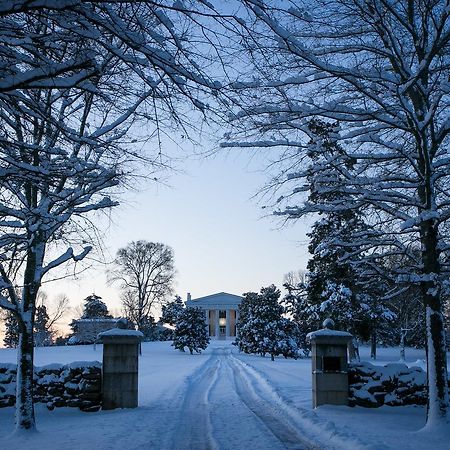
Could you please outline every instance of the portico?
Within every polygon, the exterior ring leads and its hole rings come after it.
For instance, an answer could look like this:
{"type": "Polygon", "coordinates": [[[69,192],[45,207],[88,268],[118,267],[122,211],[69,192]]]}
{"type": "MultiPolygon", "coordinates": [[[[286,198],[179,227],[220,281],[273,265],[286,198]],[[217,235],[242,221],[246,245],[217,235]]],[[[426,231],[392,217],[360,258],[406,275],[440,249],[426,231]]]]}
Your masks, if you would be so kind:
{"type": "Polygon", "coordinates": [[[188,293],[186,305],[192,307],[196,307],[205,311],[205,322],[209,332],[209,336],[218,339],[224,339],[231,338],[236,336],[236,324],[239,318],[238,307],[243,297],[223,292],[219,293],[210,295],[203,297],[192,299],[190,294],[188,293]]]}

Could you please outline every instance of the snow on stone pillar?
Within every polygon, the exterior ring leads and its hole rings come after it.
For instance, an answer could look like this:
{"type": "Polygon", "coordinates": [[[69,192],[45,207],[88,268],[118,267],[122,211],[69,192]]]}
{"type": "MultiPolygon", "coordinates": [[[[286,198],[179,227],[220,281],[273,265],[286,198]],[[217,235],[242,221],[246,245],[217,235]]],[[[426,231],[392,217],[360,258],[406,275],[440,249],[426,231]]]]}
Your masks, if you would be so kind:
{"type": "Polygon", "coordinates": [[[228,338],[230,337],[230,315],[231,311],[227,309],[226,312],[226,331],[225,335],[227,339],[228,338]]]}
{"type": "Polygon", "coordinates": [[[312,351],[312,370],[313,408],[324,404],[341,405],[348,405],[349,390],[348,379],[348,365],[347,346],[352,337],[350,333],[341,331],[333,330],[334,322],[330,319],[326,319],[323,324],[324,328],[314,332],[309,333],[307,336],[311,343],[312,351]]]}
{"type": "Polygon", "coordinates": [[[215,335],[216,339],[219,339],[220,337],[219,317],[219,311],[217,308],[215,311],[215,335]]]}
{"type": "Polygon", "coordinates": [[[104,345],[103,350],[102,383],[102,409],[107,410],[119,408],[134,408],[138,406],[138,365],[139,343],[142,339],[143,335],[140,331],[125,329],[126,325],[122,322],[118,321],[117,326],[122,328],[115,328],[99,334],[99,337],[104,345]]]}

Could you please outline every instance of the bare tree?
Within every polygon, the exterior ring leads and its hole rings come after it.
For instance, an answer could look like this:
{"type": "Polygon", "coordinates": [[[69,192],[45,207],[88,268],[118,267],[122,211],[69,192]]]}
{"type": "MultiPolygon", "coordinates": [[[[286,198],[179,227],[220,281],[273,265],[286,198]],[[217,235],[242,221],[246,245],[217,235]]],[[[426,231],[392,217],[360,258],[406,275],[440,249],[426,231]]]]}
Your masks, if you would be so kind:
{"type": "Polygon", "coordinates": [[[399,0],[333,0],[325,2],[317,0],[279,2],[273,1],[243,0],[253,24],[250,33],[244,34],[244,41],[252,65],[248,77],[235,85],[242,108],[234,115],[235,133],[224,146],[258,147],[281,152],[275,157],[280,171],[271,184],[271,188],[281,191],[277,213],[288,219],[296,220],[307,214],[334,208],[363,208],[371,218],[377,239],[360,236],[357,244],[375,258],[386,249],[388,253],[407,255],[411,262],[403,278],[420,285],[426,311],[429,396],[428,423],[445,423],[448,415],[447,375],[442,306],[442,288],[448,269],[444,256],[450,248],[445,230],[450,219],[449,106],[448,74],[450,69],[450,12],[447,1],[399,0]],[[345,154],[328,160],[327,164],[343,175],[340,189],[347,204],[338,202],[316,205],[306,202],[308,156],[306,145],[311,138],[305,123],[313,117],[339,122],[334,131],[336,138],[345,142],[345,154]],[[418,259],[408,250],[412,241],[420,242],[421,253],[418,259]],[[356,165],[347,171],[343,159],[353,157],[356,165]]]}
{"type": "Polygon", "coordinates": [[[18,0],[13,2],[2,2],[0,6],[0,26],[5,31],[0,37],[0,55],[4,63],[0,69],[0,93],[12,94],[19,89],[47,89],[81,87],[86,81],[102,75],[102,68],[99,62],[104,54],[123,58],[129,69],[139,76],[154,91],[154,98],[175,106],[170,99],[179,94],[194,101],[199,107],[205,108],[197,94],[204,88],[218,91],[219,87],[203,70],[199,60],[206,57],[207,51],[203,56],[195,46],[199,43],[217,43],[216,32],[212,27],[208,27],[204,19],[217,21],[223,18],[210,3],[202,0],[194,2],[174,2],[170,0],[141,0],[131,2],[127,0],[72,0],[68,2],[18,0]],[[87,47],[79,46],[77,52],[62,52],[57,59],[48,58],[41,50],[45,47],[61,48],[67,45],[75,46],[78,39],[100,45],[87,47]],[[35,32],[33,41],[28,38],[27,25],[30,20],[51,23],[51,27],[46,26],[35,32]]]}
{"type": "Polygon", "coordinates": [[[51,330],[55,327],[60,319],[64,316],[68,309],[69,305],[69,297],[65,294],[61,293],[56,296],[51,303],[49,310],[49,315],[50,319],[48,323],[48,329],[51,330]]]}
{"type": "Polygon", "coordinates": [[[195,109],[204,113],[206,107],[202,99],[205,93],[218,91],[218,87],[204,72],[197,60],[202,55],[187,37],[197,24],[190,12],[169,2],[107,2],[101,1],[41,2],[3,2],[0,7],[0,24],[4,32],[0,38],[3,62],[0,72],[0,292],[0,306],[15,315],[19,325],[20,335],[18,353],[16,408],[16,428],[35,429],[33,402],[33,330],[37,296],[42,282],[51,271],[67,263],[82,261],[92,249],[94,224],[88,216],[118,205],[112,198],[136,170],[136,161],[145,166],[147,177],[166,165],[158,144],[155,153],[144,155],[139,150],[145,138],[131,135],[138,123],[146,123],[150,135],[163,130],[164,125],[188,127],[186,112],[195,109]]]}
{"type": "Polygon", "coordinates": [[[165,244],[141,241],[132,241],[127,247],[119,249],[115,261],[115,268],[111,273],[111,279],[119,282],[122,292],[122,304],[126,317],[135,323],[140,331],[156,305],[162,305],[173,292],[173,283],[175,274],[173,250],[165,244]]]}
{"type": "Polygon", "coordinates": [[[287,273],[283,276],[283,285],[288,285],[292,288],[296,288],[299,285],[305,284],[307,276],[307,274],[306,270],[300,269],[296,270],[293,270],[287,273]]]}
{"type": "Polygon", "coordinates": [[[69,299],[67,295],[62,293],[58,294],[50,301],[48,295],[44,290],[39,290],[36,301],[36,307],[44,306],[48,315],[48,320],[45,325],[47,331],[53,334],[55,332],[54,328],[59,320],[62,318],[67,311],[69,306],[69,299]]]}

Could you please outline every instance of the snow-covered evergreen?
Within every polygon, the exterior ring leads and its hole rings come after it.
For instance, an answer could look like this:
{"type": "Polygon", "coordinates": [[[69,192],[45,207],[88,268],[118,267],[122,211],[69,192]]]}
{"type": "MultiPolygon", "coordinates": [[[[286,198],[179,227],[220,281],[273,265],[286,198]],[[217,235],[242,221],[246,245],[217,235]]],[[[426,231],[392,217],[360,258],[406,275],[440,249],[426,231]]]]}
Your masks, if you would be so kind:
{"type": "Polygon", "coordinates": [[[83,312],[81,319],[90,319],[109,318],[113,317],[110,315],[106,304],[103,302],[101,297],[94,294],[89,295],[84,301],[83,312]]]}
{"type": "Polygon", "coordinates": [[[160,321],[156,322],[154,318],[151,316],[145,318],[142,322],[142,326],[140,330],[144,336],[143,341],[162,341],[171,340],[173,337],[173,332],[171,329],[164,327],[160,321]]]}
{"type": "Polygon", "coordinates": [[[177,295],[173,301],[166,304],[162,306],[162,310],[161,321],[170,325],[175,326],[180,315],[184,310],[184,304],[180,296],[177,295]]]}
{"type": "Polygon", "coordinates": [[[17,348],[19,341],[19,331],[16,316],[9,312],[5,312],[5,335],[3,341],[5,347],[10,348],[17,348]]]}
{"type": "Polygon", "coordinates": [[[237,337],[235,343],[242,352],[249,353],[256,353],[262,356],[269,354],[273,361],[275,356],[280,355],[297,358],[299,353],[299,348],[300,334],[296,325],[288,319],[283,317],[284,309],[279,301],[281,292],[273,285],[261,289],[260,293],[249,292],[244,294],[243,299],[239,307],[239,321],[237,327],[237,337]]]}
{"type": "Polygon", "coordinates": [[[304,334],[319,328],[324,319],[331,318],[339,329],[348,331],[361,340],[372,340],[375,354],[377,331],[387,323],[391,322],[394,316],[382,299],[387,289],[386,285],[376,273],[372,273],[370,278],[365,275],[364,258],[364,246],[359,245],[362,239],[371,236],[372,232],[360,208],[352,203],[352,195],[341,190],[345,181],[341,171],[351,172],[356,162],[354,158],[346,157],[346,152],[336,139],[337,125],[316,119],[308,123],[309,142],[307,146],[309,166],[306,170],[309,192],[307,203],[311,209],[317,209],[318,217],[308,235],[310,242],[308,247],[311,257],[307,265],[308,277],[296,286],[285,283],[289,293],[284,300],[304,334]],[[340,162],[339,167],[331,163],[338,158],[340,162]]]}
{"type": "Polygon", "coordinates": [[[36,315],[34,325],[34,343],[36,347],[44,346],[48,346],[52,344],[53,340],[52,332],[49,327],[50,318],[47,312],[46,306],[42,304],[36,308],[36,315]]]}
{"type": "Polygon", "coordinates": [[[72,330],[72,334],[67,342],[71,345],[82,344],[91,344],[97,341],[99,332],[103,332],[115,327],[117,318],[115,319],[110,315],[106,304],[103,302],[101,297],[94,294],[92,294],[84,299],[83,311],[81,317],[71,321],[70,326],[72,330]]]}
{"type": "Polygon", "coordinates": [[[172,345],[177,349],[184,352],[186,347],[192,355],[196,351],[196,353],[201,353],[201,351],[206,349],[210,341],[206,328],[204,311],[200,308],[186,307],[178,316],[174,333],[174,336],[172,345]]]}

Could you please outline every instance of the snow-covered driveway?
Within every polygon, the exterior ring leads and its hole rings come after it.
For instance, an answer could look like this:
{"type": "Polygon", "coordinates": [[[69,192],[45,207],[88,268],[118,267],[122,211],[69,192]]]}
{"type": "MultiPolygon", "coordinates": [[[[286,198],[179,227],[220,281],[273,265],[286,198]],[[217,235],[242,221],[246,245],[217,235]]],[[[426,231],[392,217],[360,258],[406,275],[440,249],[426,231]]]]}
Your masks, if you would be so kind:
{"type": "MultiPolygon", "coordinates": [[[[416,432],[425,424],[425,409],[421,407],[386,407],[375,409],[323,406],[313,411],[311,405],[311,364],[309,359],[289,360],[278,358],[274,361],[254,355],[240,354],[231,342],[213,341],[204,353],[191,355],[175,351],[169,342],[152,342],[143,344],[143,353],[139,361],[139,408],[89,413],[83,413],[74,408],[59,408],[49,412],[43,404],[36,405],[38,432],[28,436],[10,436],[13,429],[14,408],[0,408],[0,448],[27,450],[227,450],[265,450],[292,449],[355,450],[359,449],[392,450],[447,449],[450,432],[445,439],[435,433],[416,432]]],[[[102,360],[102,346],[61,347],[37,348],[35,363],[39,366],[51,363],[102,360]]],[[[398,352],[390,349],[380,349],[379,363],[397,360],[398,352]]],[[[0,349],[0,362],[15,362],[15,350],[0,349]]],[[[424,356],[423,351],[411,350],[407,352],[411,365],[424,356]]]]}
{"type": "Polygon", "coordinates": [[[214,348],[210,357],[189,379],[185,385],[183,399],[175,426],[171,434],[172,441],[168,448],[184,450],[195,449],[201,450],[212,449],[244,449],[251,448],[276,450],[281,449],[307,449],[320,448],[309,443],[292,421],[285,404],[271,392],[261,379],[256,376],[249,367],[233,356],[230,348],[214,348]]]}
{"type": "MultiPolygon", "coordinates": [[[[61,408],[50,412],[42,405],[36,405],[38,432],[32,436],[7,436],[13,428],[13,408],[0,409],[0,447],[21,445],[21,450],[59,449],[70,450],[143,450],[147,449],[166,450],[241,450],[316,449],[320,448],[333,449],[347,448],[341,445],[320,445],[316,429],[307,429],[310,423],[276,393],[273,386],[252,367],[245,362],[245,355],[239,355],[230,342],[215,342],[201,355],[190,355],[174,351],[168,343],[150,343],[144,346],[143,355],[140,359],[139,408],[132,410],[118,410],[87,414],[71,408],[61,408]]],[[[37,349],[36,364],[43,365],[53,361],[65,363],[70,361],[100,359],[102,348],[85,347],[37,349]]],[[[13,362],[12,351],[1,351],[2,360],[13,362]]]]}

